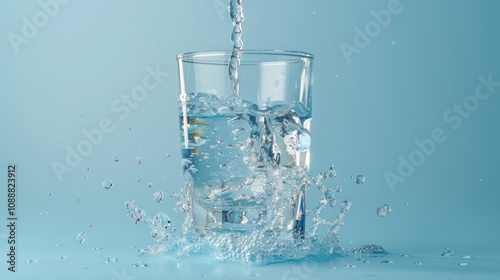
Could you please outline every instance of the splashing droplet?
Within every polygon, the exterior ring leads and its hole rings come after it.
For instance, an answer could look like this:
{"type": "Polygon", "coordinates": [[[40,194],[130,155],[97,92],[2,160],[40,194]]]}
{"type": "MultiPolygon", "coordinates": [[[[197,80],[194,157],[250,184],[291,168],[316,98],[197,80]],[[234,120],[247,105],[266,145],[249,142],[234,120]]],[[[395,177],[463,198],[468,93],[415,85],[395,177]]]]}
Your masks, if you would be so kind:
{"type": "Polygon", "coordinates": [[[153,195],[153,200],[157,203],[159,203],[163,201],[164,197],[164,193],[161,191],[156,191],[153,195]]]}
{"type": "Polygon", "coordinates": [[[390,213],[391,211],[391,209],[389,205],[385,204],[381,206],[382,207],[377,208],[376,212],[379,217],[384,217],[390,213]]]}
{"type": "Polygon", "coordinates": [[[365,176],[363,175],[358,175],[357,177],[356,175],[355,182],[357,184],[363,184],[365,181],[365,176]]]}
{"type": "Polygon", "coordinates": [[[112,180],[105,180],[102,184],[105,189],[110,189],[112,188],[114,184],[112,180]]]}
{"type": "Polygon", "coordinates": [[[140,165],[141,165],[143,161],[142,161],[141,157],[137,157],[136,160],[137,160],[137,164],[140,165]]]}
{"type": "Polygon", "coordinates": [[[334,194],[334,190],[332,189],[328,189],[325,193],[325,197],[331,207],[335,207],[336,205],[336,199],[334,194]]]}
{"type": "Polygon", "coordinates": [[[114,262],[116,262],[119,260],[113,257],[108,257],[110,258],[107,258],[103,261],[107,264],[114,262]]]}
{"type": "Polygon", "coordinates": [[[137,268],[144,268],[149,266],[145,263],[141,262],[137,262],[133,264],[132,267],[137,268]]]}
{"type": "Polygon", "coordinates": [[[84,243],[85,239],[85,237],[86,233],[83,231],[81,232],[79,232],[76,238],[76,241],[81,244],[84,243]]]}

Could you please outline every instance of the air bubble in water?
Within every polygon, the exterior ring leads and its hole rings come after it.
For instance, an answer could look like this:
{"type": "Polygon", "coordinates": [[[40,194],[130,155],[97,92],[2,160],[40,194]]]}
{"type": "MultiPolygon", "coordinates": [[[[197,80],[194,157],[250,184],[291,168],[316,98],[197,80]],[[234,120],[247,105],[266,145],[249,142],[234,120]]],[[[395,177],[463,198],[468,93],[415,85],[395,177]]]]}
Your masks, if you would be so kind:
{"type": "Polygon", "coordinates": [[[159,203],[163,201],[164,197],[164,193],[161,191],[156,191],[153,195],[153,200],[157,203],[159,203]]]}
{"type": "Polygon", "coordinates": [[[391,211],[391,209],[389,205],[385,204],[381,206],[382,207],[377,208],[376,212],[379,217],[384,217],[390,213],[391,211]]]}
{"type": "Polygon", "coordinates": [[[357,177],[356,175],[355,182],[357,184],[363,184],[365,181],[365,176],[363,175],[358,175],[357,177]]]}
{"type": "Polygon", "coordinates": [[[79,243],[84,243],[85,239],[85,237],[86,233],[83,231],[81,232],[79,232],[76,238],[76,241],[79,243]]]}
{"type": "Polygon", "coordinates": [[[114,158],[114,162],[118,162],[119,160],[119,159],[116,155],[114,158]]]}
{"type": "Polygon", "coordinates": [[[111,189],[113,186],[113,181],[111,180],[105,180],[102,184],[105,189],[111,189]]]}

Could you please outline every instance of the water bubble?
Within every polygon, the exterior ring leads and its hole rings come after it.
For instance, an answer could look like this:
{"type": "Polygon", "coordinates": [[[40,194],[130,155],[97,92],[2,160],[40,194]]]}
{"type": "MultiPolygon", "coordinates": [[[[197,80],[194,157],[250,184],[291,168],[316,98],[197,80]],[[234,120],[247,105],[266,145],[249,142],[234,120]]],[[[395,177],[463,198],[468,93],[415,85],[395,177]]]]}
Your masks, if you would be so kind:
{"type": "Polygon", "coordinates": [[[170,157],[172,156],[168,153],[166,153],[166,157],[170,157]]]}
{"type": "Polygon", "coordinates": [[[76,241],[79,243],[84,243],[85,239],[85,237],[86,233],[83,231],[81,232],[79,232],[76,238],[76,241]]]}
{"type": "Polygon", "coordinates": [[[357,184],[363,184],[365,181],[365,176],[363,175],[358,175],[357,177],[356,175],[355,182],[357,184]]]}
{"type": "Polygon", "coordinates": [[[464,259],[471,259],[471,256],[467,255],[462,257],[464,259]]]}
{"type": "Polygon", "coordinates": [[[68,256],[61,256],[60,259],[63,260],[67,260],[68,258],[68,256]]]}
{"type": "Polygon", "coordinates": [[[107,264],[114,262],[116,262],[119,260],[113,257],[108,257],[110,258],[107,258],[103,261],[107,264]]]}
{"type": "Polygon", "coordinates": [[[102,184],[105,189],[110,189],[112,188],[114,183],[113,182],[112,180],[105,180],[102,184]]]}
{"type": "Polygon", "coordinates": [[[459,263],[454,263],[454,265],[463,266],[467,266],[470,264],[466,262],[461,262],[459,263]]]}
{"type": "Polygon", "coordinates": [[[114,158],[114,162],[118,162],[119,160],[119,159],[116,155],[114,158]]]}
{"type": "Polygon", "coordinates": [[[143,161],[142,161],[141,157],[137,157],[136,160],[138,165],[141,165],[143,161]]]}
{"type": "Polygon", "coordinates": [[[386,263],[391,264],[395,262],[391,260],[384,260],[379,263],[386,263]]]}
{"type": "Polygon", "coordinates": [[[379,217],[384,217],[390,213],[391,211],[391,209],[389,205],[385,204],[381,206],[382,207],[377,208],[376,212],[379,217]]]}
{"type": "Polygon", "coordinates": [[[415,262],[414,265],[421,266],[424,264],[420,262],[415,262]]]}
{"type": "Polygon", "coordinates": [[[163,201],[164,197],[164,193],[161,191],[156,191],[153,195],[153,200],[157,203],[159,203],[163,201]]]}
{"type": "Polygon", "coordinates": [[[148,188],[151,188],[153,185],[153,183],[151,182],[148,183],[148,188]]]}
{"type": "Polygon", "coordinates": [[[48,195],[49,196],[53,195],[49,192],[48,195]]]}

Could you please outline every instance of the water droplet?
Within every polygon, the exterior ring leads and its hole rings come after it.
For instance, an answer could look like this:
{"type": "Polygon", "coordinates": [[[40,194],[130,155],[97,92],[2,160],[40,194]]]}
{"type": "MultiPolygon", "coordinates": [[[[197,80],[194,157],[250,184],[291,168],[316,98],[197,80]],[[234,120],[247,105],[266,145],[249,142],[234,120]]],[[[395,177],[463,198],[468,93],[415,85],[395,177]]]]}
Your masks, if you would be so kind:
{"type": "Polygon", "coordinates": [[[392,41],[391,44],[394,45],[397,43],[394,41],[392,41]]]}
{"type": "Polygon", "coordinates": [[[337,172],[334,168],[334,165],[330,164],[329,167],[328,171],[323,174],[323,177],[326,178],[336,177],[337,176],[337,172]]]}
{"type": "Polygon", "coordinates": [[[137,160],[137,164],[140,165],[141,165],[143,161],[142,161],[141,157],[137,157],[136,160],[137,160]]]}
{"type": "Polygon", "coordinates": [[[478,180],[481,182],[484,180],[482,178],[478,180]]]}
{"type": "Polygon", "coordinates": [[[421,266],[424,264],[420,262],[415,262],[414,265],[421,266]]]}
{"type": "Polygon", "coordinates": [[[408,254],[402,254],[401,257],[410,257],[410,255],[408,254]]]}
{"type": "Polygon", "coordinates": [[[363,184],[365,181],[365,176],[363,175],[358,175],[357,177],[356,175],[355,182],[357,184],[363,184]]]}
{"type": "Polygon", "coordinates": [[[164,193],[161,191],[156,191],[153,195],[153,200],[157,203],[159,203],[163,201],[164,197],[164,193]]]}
{"type": "Polygon", "coordinates": [[[336,199],[334,194],[334,190],[332,189],[328,189],[325,193],[325,197],[331,207],[335,207],[336,205],[336,199]]]}
{"type": "Polygon", "coordinates": [[[61,260],[65,260],[68,259],[68,256],[61,256],[60,258],[61,260]]]}
{"type": "Polygon", "coordinates": [[[464,259],[471,259],[471,256],[467,255],[462,257],[464,259]]]}
{"type": "Polygon", "coordinates": [[[316,15],[316,12],[311,13],[314,15],[316,15]]]}
{"type": "Polygon", "coordinates": [[[346,264],[345,263],[344,268],[356,268],[356,265],[346,264]]]}
{"type": "Polygon", "coordinates": [[[119,160],[119,159],[116,155],[114,158],[114,162],[118,162],[119,160]]]}
{"type": "Polygon", "coordinates": [[[49,192],[48,195],[49,196],[53,195],[49,192]]]}
{"type": "Polygon", "coordinates": [[[391,209],[389,205],[385,204],[381,206],[382,207],[377,208],[376,212],[379,217],[384,217],[390,213],[391,211],[391,209]]]}
{"type": "Polygon", "coordinates": [[[470,264],[466,262],[461,262],[459,263],[454,263],[454,265],[463,266],[467,266],[470,264]]]}
{"type": "Polygon", "coordinates": [[[76,238],[76,241],[79,243],[84,243],[85,239],[85,237],[86,233],[83,231],[81,232],[79,232],[76,238]]]}
{"type": "Polygon", "coordinates": [[[154,185],[152,184],[154,183],[150,182],[149,181],[148,188],[150,188],[154,185]]]}
{"type": "Polygon", "coordinates": [[[113,257],[108,257],[110,258],[107,258],[103,261],[107,264],[114,262],[116,262],[119,260],[113,257]]]}
{"type": "Polygon", "coordinates": [[[132,267],[137,268],[144,268],[149,266],[145,263],[141,262],[137,262],[133,264],[132,267]]]}
{"type": "Polygon", "coordinates": [[[105,180],[102,184],[105,189],[111,189],[113,186],[113,181],[111,180],[105,180]]]}
{"type": "Polygon", "coordinates": [[[142,179],[140,177],[137,181],[137,182],[141,182],[142,179]]]}
{"type": "Polygon", "coordinates": [[[172,156],[168,153],[166,153],[166,157],[170,157],[172,156]]]}
{"type": "Polygon", "coordinates": [[[391,264],[395,262],[391,260],[384,260],[380,262],[382,263],[386,263],[391,264]]]}
{"type": "Polygon", "coordinates": [[[441,256],[450,256],[454,254],[455,252],[447,248],[444,252],[441,253],[441,256]]]}

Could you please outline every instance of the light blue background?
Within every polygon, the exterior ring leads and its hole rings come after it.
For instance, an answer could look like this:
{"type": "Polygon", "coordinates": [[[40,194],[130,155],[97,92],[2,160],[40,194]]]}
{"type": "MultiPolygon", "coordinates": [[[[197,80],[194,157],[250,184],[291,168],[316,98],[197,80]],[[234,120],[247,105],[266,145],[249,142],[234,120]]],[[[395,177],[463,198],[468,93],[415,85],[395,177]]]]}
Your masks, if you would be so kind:
{"type": "MultiPolygon", "coordinates": [[[[345,186],[340,198],[348,198],[353,204],[341,233],[344,248],[375,242],[394,252],[425,251],[437,255],[446,248],[499,252],[500,218],[500,185],[497,178],[500,167],[500,86],[454,130],[442,114],[473,95],[480,75],[500,82],[500,2],[493,0],[469,1],[400,1],[400,11],[348,60],[339,47],[343,42],[355,46],[355,27],[362,29],[374,19],[370,12],[386,9],[388,1],[253,0],[244,2],[243,40],[246,48],[302,50],[315,55],[313,101],[313,139],[311,173],[316,174],[335,164],[339,175],[336,183],[345,186]],[[441,128],[447,136],[412,174],[391,189],[384,176],[387,171],[398,174],[399,156],[406,158],[418,148],[414,140],[428,138],[435,128],[441,128]],[[374,211],[385,203],[392,207],[392,212],[382,219],[374,211]],[[350,177],[364,173],[367,181],[357,186],[350,177]]],[[[90,264],[78,266],[85,273],[99,271],[104,259],[112,254],[136,255],[131,246],[143,247],[152,243],[146,225],[136,225],[125,215],[124,202],[133,200],[151,215],[158,211],[168,212],[176,222],[181,220],[181,215],[173,211],[173,200],[169,198],[159,204],[152,202],[153,191],[161,190],[168,194],[182,187],[177,116],[178,82],[175,55],[187,51],[228,49],[231,23],[226,9],[227,0],[69,1],[60,4],[57,13],[16,51],[9,39],[11,32],[22,36],[23,16],[30,20],[43,10],[38,2],[0,0],[0,165],[4,171],[0,172],[0,219],[6,220],[6,168],[11,162],[18,165],[18,237],[19,277],[41,270],[46,276],[58,273],[46,267],[63,262],[60,256],[90,264]],[[66,147],[76,148],[85,137],[82,131],[96,129],[103,118],[111,120],[114,128],[75,168],[58,179],[52,167],[53,162],[65,163],[66,147]],[[113,111],[111,104],[140,84],[148,74],[147,67],[169,73],[126,117],[113,111]],[[78,245],[74,239],[81,230],[86,232],[86,242],[78,245]],[[115,181],[112,190],[102,188],[102,182],[108,179],[115,181]],[[139,155],[144,164],[135,163],[139,155]],[[29,259],[42,262],[26,264],[29,259]]],[[[3,256],[6,248],[6,231],[3,227],[0,231],[0,247],[3,256]]],[[[102,273],[102,279],[112,279],[112,270],[105,268],[102,273]]],[[[2,261],[0,275],[6,275],[6,264],[2,261]]],[[[316,198],[311,193],[310,206],[316,198]]]]}

